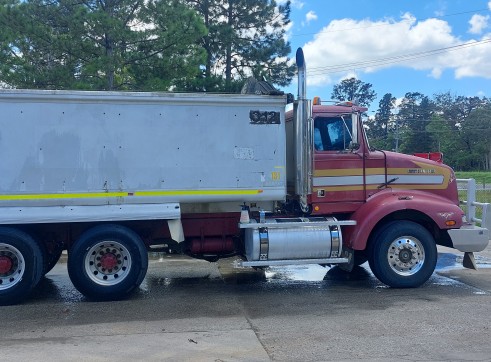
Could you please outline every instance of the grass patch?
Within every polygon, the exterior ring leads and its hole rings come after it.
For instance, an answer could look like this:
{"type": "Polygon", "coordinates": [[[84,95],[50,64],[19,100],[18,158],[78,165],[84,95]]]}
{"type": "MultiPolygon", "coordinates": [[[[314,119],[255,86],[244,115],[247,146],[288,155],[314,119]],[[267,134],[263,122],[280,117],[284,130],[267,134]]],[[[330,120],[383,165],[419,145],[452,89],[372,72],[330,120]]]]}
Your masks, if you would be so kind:
{"type": "Polygon", "coordinates": [[[458,171],[460,172],[455,172],[457,178],[460,179],[467,179],[471,178],[475,179],[477,184],[491,184],[491,172],[464,172],[458,171]]]}
{"type": "MultiPolygon", "coordinates": [[[[491,182],[491,172],[456,172],[456,177],[459,179],[467,179],[472,178],[476,180],[476,185],[478,189],[476,192],[476,201],[486,203],[491,203],[491,188],[490,190],[491,182]],[[483,189],[479,189],[481,185],[483,189]]],[[[465,192],[460,190],[459,191],[459,196],[460,200],[465,199],[465,192]]]]}
{"type": "MultiPolygon", "coordinates": [[[[483,203],[491,203],[491,190],[477,190],[476,193],[476,201],[483,203]]],[[[460,191],[459,189],[459,199],[461,200],[465,200],[466,196],[467,195],[465,191],[460,191]]]]}
{"type": "Polygon", "coordinates": [[[487,203],[491,203],[491,190],[477,190],[476,193],[476,199],[478,202],[487,203]]]}

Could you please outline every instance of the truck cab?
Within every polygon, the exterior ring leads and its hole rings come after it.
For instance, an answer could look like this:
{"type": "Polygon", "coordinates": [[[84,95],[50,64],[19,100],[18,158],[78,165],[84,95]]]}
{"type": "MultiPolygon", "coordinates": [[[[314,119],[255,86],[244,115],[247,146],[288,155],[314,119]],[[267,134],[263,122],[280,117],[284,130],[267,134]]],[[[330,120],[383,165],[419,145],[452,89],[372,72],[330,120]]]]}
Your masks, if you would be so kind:
{"type": "MultiPolygon", "coordinates": [[[[377,229],[377,223],[384,224],[392,220],[411,220],[424,225],[428,230],[432,230],[437,244],[459,248],[460,242],[449,237],[449,230],[462,228],[465,222],[464,212],[460,209],[456,178],[452,169],[444,164],[419,157],[370,148],[363,124],[362,117],[366,109],[349,102],[342,102],[331,105],[322,105],[318,99],[312,107],[313,138],[311,192],[307,198],[312,215],[334,215],[341,219],[347,218],[355,220],[359,226],[348,228],[346,243],[355,250],[366,250],[369,237],[368,230],[377,229]]],[[[482,237],[482,248],[487,244],[487,239],[482,237]]]]}

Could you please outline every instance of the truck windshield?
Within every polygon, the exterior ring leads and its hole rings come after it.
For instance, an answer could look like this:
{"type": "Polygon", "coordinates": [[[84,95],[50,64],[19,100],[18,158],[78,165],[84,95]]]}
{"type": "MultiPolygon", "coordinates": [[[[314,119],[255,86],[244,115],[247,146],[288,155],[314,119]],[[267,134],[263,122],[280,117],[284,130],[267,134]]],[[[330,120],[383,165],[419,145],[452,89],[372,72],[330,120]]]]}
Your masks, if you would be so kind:
{"type": "Polygon", "coordinates": [[[350,115],[342,115],[344,116],[328,117],[317,117],[314,121],[314,146],[317,151],[339,151],[348,149],[352,138],[352,120],[350,115]]]}

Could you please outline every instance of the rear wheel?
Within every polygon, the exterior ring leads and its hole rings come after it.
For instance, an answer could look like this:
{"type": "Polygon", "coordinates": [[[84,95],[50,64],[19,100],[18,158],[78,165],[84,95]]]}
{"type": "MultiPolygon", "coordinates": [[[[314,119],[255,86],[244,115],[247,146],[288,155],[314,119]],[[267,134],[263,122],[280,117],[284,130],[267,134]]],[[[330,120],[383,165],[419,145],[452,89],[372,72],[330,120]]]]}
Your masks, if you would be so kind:
{"type": "Polygon", "coordinates": [[[435,268],[437,259],[437,251],[434,239],[428,230],[422,226],[416,223],[408,221],[395,221],[378,231],[372,240],[371,256],[369,259],[369,264],[372,271],[377,278],[384,283],[392,287],[401,288],[418,287],[427,281],[432,274],[435,268]]]}
{"type": "Polygon", "coordinates": [[[0,305],[6,305],[18,303],[24,299],[38,283],[41,278],[43,270],[43,255],[40,247],[29,235],[17,229],[5,227],[0,227],[0,305]]]}
{"type": "Polygon", "coordinates": [[[80,292],[89,298],[97,300],[115,300],[124,298],[140,285],[146,273],[148,265],[148,256],[143,242],[139,236],[131,230],[119,225],[100,225],[85,232],[75,243],[68,256],[68,270],[71,281],[80,292]]]}

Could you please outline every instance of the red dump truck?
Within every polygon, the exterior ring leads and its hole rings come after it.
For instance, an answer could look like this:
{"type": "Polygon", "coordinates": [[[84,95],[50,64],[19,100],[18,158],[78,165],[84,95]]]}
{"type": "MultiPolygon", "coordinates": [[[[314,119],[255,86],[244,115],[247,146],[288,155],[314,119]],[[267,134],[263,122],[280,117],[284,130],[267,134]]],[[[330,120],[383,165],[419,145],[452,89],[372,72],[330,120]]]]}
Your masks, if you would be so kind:
{"type": "Polygon", "coordinates": [[[433,273],[437,259],[436,245],[445,245],[466,253],[467,258],[486,247],[489,239],[489,229],[476,225],[460,208],[454,171],[446,165],[418,157],[370,149],[362,123],[362,115],[367,109],[348,103],[333,105],[312,105],[306,98],[306,69],[303,53],[300,48],[297,52],[299,92],[292,111],[284,112],[288,97],[280,94],[240,94],[236,95],[16,90],[0,90],[0,304],[12,304],[23,300],[58,260],[63,250],[68,250],[68,273],[75,287],[90,299],[110,300],[123,298],[137,288],[145,277],[150,249],[183,254],[211,261],[237,255],[241,266],[259,268],[277,265],[307,264],[338,265],[347,270],[368,260],[371,270],[380,281],[392,287],[416,287],[424,283],[433,273]]]}

